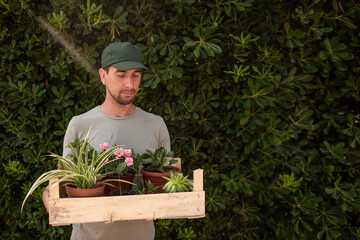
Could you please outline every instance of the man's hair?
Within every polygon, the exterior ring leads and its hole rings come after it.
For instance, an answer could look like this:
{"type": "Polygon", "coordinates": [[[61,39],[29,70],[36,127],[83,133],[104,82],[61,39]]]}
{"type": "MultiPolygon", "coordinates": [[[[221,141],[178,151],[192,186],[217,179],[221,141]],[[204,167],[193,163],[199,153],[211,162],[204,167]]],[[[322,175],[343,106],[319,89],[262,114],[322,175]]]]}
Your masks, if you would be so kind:
{"type": "Polygon", "coordinates": [[[110,66],[106,67],[104,69],[107,74],[109,73],[109,70],[110,66]]]}

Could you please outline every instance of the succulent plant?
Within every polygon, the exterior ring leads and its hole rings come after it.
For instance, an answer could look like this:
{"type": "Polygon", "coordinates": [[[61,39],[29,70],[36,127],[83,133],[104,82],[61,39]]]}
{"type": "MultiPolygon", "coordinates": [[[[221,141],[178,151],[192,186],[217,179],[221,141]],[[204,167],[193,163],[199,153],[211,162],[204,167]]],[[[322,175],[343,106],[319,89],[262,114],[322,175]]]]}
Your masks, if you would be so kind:
{"type": "Polygon", "coordinates": [[[163,187],[164,192],[170,193],[179,192],[185,192],[190,191],[191,187],[191,186],[188,182],[188,176],[184,176],[183,173],[176,173],[170,172],[170,178],[166,177],[162,177],[168,181],[163,187]]]}

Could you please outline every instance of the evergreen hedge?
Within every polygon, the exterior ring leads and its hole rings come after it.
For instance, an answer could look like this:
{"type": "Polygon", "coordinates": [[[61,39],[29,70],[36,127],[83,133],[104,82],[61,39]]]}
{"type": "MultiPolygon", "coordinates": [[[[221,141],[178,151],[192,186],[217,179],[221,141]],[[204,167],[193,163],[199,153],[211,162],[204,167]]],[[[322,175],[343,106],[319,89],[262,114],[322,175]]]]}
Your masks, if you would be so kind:
{"type": "Polygon", "coordinates": [[[61,153],[63,137],[68,123],[72,116],[85,112],[103,101],[104,89],[97,76],[102,49],[112,41],[128,41],[138,45],[144,51],[144,59],[151,71],[144,74],[136,105],[161,116],[165,119],[171,135],[173,151],[182,158],[185,174],[191,174],[193,169],[204,168],[207,218],[190,220],[156,220],[156,239],[359,239],[360,235],[360,182],[359,178],[360,156],[359,94],[360,48],[360,3],[356,0],[307,0],[301,1],[261,0],[180,0],[64,1],[0,0],[0,32],[0,90],[1,182],[0,187],[1,239],[69,239],[71,227],[53,227],[48,224],[48,216],[41,202],[42,189],[37,190],[26,204],[24,213],[20,215],[20,205],[31,184],[45,170],[56,168],[56,162],[46,157],[49,152],[61,153]]]}

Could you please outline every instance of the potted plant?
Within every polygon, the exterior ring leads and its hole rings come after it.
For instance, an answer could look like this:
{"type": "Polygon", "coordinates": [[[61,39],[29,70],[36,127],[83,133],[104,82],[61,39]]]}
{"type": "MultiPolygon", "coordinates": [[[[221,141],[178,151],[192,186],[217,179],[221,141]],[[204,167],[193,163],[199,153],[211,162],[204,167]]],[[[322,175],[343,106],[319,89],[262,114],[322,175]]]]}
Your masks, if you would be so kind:
{"type": "Polygon", "coordinates": [[[162,186],[154,186],[152,182],[148,180],[148,181],[143,182],[145,183],[145,187],[141,188],[137,188],[138,193],[141,194],[152,194],[156,193],[156,191],[162,186]]]}
{"type": "Polygon", "coordinates": [[[162,186],[163,191],[167,193],[182,192],[187,192],[191,190],[191,184],[189,183],[188,176],[184,176],[183,173],[176,173],[170,172],[170,178],[168,177],[162,177],[167,181],[163,187],[162,186]]]}
{"type": "MultiPolygon", "coordinates": [[[[21,212],[27,199],[32,193],[37,188],[42,184],[53,179],[59,179],[49,184],[47,188],[51,188],[52,186],[60,183],[61,182],[66,182],[66,190],[69,197],[79,194],[83,197],[82,190],[89,192],[90,196],[100,196],[104,194],[104,188],[109,180],[103,179],[106,175],[112,174],[112,172],[103,172],[102,170],[106,165],[119,160],[120,158],[109,159],[117,149],[114,147],[108,149],[99,154],[87,141],[91,130],[91,126],[83,142],[78,139],[67,145],[73,150],[73,154],[69,154],[64,157],[53,153],[49,156],[56,158],[60,163],[64,169],[51,170],[44,173],[35,181],[27,193],[21,207],[21,212]]],[[[117,181],[125,181],[120,179],[117,181]]]]}
{"type": "MultiPolygon", "coordinates": [[[[134,159],[138,155],[134,155],[133,159],[133,149],[125,149],[120,146],[115,146],[115,150],[113,154],[109,159],[110,163],[105,166],[104,172],[112,172],[113,174],[105,176],[104,179],[109,180],[109,185],[105,185],[105,195],[110,196],[116,191],[120,192],[116,195],[122,195],[122,193],[132,189],[132,184],[129,184],[126,182],[133,182],[137,171],[135,170],[136,166],[134,159]],[[120,161],[110,161],[116,158],[121,159],[120,161]],[[119,182],[118,179],[125,180],[126,181],[119,182]]],[[[109,149],[109,144],[105,142],[99,146],[105,151],[109,149]]]]}
{"type": "Polygon", "coordinates": [[[172,158],[174,154],[172,151],[168,152],[164,147],[161,147],[152,152],[148,150],[139,157],[143,166],[143,167],[140,171],[143,177],[144,182],[150,181],[156,186],[161,186],[155,193],[162,193],[163,191],[161,187],[168,181],[162,177],[170,177],[170,172],[174,171],[175,172],[180,172],[180,169],[175,167],[171,165],[179,161],[172,158]]]}

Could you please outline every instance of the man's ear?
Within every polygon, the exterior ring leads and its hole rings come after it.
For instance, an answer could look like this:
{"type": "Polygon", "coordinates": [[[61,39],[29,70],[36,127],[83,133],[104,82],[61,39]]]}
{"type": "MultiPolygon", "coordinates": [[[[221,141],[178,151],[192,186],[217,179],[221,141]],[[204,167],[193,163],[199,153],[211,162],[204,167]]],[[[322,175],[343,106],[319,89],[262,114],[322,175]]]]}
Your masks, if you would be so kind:
{"type": "Polygon", "coordinates": [[[106,86],[106,78],[107,74],[105,70],[101,68],[100,67],[99,72],[100,79],[104,86],[105,84],[106,86]]]}

